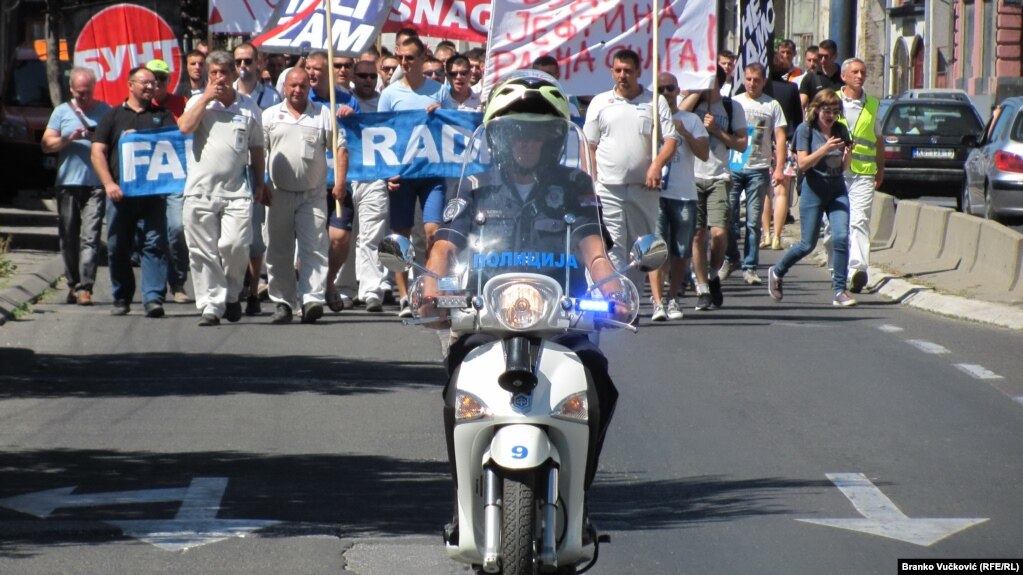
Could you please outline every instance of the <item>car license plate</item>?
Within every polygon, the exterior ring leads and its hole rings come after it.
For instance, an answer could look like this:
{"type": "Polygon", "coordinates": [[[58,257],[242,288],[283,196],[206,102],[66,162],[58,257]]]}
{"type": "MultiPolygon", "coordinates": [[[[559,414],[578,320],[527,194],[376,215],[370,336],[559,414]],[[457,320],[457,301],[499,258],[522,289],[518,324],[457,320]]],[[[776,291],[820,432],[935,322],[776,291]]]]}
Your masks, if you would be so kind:
{"type": "Polygon", "coordinates": [[[939,148],[914,148],[912,154],[913,158],[940,159],[954,159],[955,155],[955,149],[939,148]]]}

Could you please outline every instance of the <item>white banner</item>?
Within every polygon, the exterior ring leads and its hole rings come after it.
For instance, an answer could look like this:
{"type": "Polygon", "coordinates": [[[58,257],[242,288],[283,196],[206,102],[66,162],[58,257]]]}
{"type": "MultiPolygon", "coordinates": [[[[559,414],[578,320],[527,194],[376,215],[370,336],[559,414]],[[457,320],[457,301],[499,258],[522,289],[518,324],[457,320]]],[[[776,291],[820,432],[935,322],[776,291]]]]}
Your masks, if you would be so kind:
{"type": "Polygon", "coordinates": [[[254,44],[262,50],[271,53],[301,54],[308,51],[326,50],[327,45],[326,14],[325,1],[330,1],[332,23],[331,30],[335,56],[357,57],[363,50],[374,44],[384,22],[391,11],[394,0],[281,0],[263,34],[252,40],[254,44]]]}
{"type": "Polygon", "coordinates": [[[209,17],[208,22],[210,32],[215,33],[240,34],[255,34],[261,32],[271,16],[276,6],[281,0],[209,0],[209,17]]]}
{"type": "MultiPolygon", "coordinates": [[[[534,59],[547,53],[560,62],[561,81],[566,91],[574,95],[592,95],[612,88],[611,67],[613,54],[623,48],[633,49],[640,56],[643,72],[641,82],[649,87],[652,77],[653,29],[653,9],[651,0],[501,0],[494,3],[484,83],[485,92],[511,71],[530,67],[534,59]]],[[[711,1],[665,0],[661,4],[659,23],[659,70],[676,74],[683,89],[705,89],[713,87],[716,67],[717,25],[716,3],[711,1]]]]}

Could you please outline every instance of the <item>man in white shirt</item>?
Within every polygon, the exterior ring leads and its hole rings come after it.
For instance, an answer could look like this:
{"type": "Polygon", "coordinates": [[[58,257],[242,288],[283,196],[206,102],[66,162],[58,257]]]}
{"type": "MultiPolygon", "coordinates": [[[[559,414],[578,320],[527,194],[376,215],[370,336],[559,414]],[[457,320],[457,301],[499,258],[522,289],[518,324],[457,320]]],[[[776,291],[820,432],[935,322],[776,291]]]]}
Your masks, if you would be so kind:
{"type": "MultiPolygon", "coordinates": [[[[672,122],[670,109],[664,98],[654,94],[639,83],[641,70],[639,56],[631,50],[623,49],[613,55],[611,75],[616,87],[594,97],[587,111],[584,132],[590,143],[591,157],[596,168],[595,187],[603,208],[604,222],[615,244],[608,254],[616,269],[626,264],[631,245],[638,237],[655,232],[658,218],[662,168],[674,157],[679,137],[672,122]],[[655,158],[650,139],[656,117],[661,137],[661,146],[655,158]],[[658,104],[657,113],[653,113],[653,102],[658,104]]],[[[642,272],[633,270],[628,273],[637,286],[642,286],[642,272]]]]}
{"type": "Polygon", "coordinates": [[[653,308],[652,321],[660,321],[682,319],[683,315],[679,294],[683,287],[683,280],[688,271],[696,223],[697,193],[694,175],[694,159],[707,160],[709,153],[709,136],[700,118],[694,114],[678,109],[676,102],[679,91],[678,81],[673,74],[661,73],[659,77],[659,91],[665,97],[672,112],[673,122],[681,140],[669,166],[665,184],[660,194],[660,212],[657,229],[659,234],[668,245],[671,258],[665,266],[650,273],[650,278],[653,308]],[[667,298],[663,293],[663,282],[665,270],[669,270],[669,289],[667,298]]]}
{"type": "MultiPolygon", "coordinates": [[[[385,293],[389,293],[391,288],[386,279],[387,271],[380,262],[377,251],[381,242],[389,231],[389,195],[385,179],[365,182],[351,181],[352,201],[356,220],[352,226],[355,236],[354,263],[351,258],[350,237],[351,232],[344,231],[346,239],[346,259],[340,272],[342,285],[354,284],[357,277],[358,289],[357,298],[364,303],[368,312],[381,312],[385,293]]],[[[373,113],[377,112],[380,95],[375,89],[379,75],[373,62],[359,60],[354,67],[353,93],[359,104],[361,112],[373,113]]]]}
{"type": "Polygon", "coordinates": [[[242,310],[238,298],[242,288],[248,261],[248,252],[252,231],[251,223],[252,197],[265,205],[270,199],[264,196],[264,142],[260,111],[251,98],[236,91],[232,86],[238,76],[232,55],[225,51],[213,51],[207,59],[209,81],[203,93],[190,99],[177,125],[184,134],[195,134],[186,184],[184,211],[184,223],[197,306],[202,314],[199,326],[218,326],[222,317],[234,323],[241,318],[242,310]]]}
{"type": "MultiPolygon", "coordinates": [[[[260,66],[260,55],[255,45],[243,43],[236,46],[233,50],[235,65],[238,72],[238,79],[234,84],[234,88],[240,93],[250,97],[261,111],[281,103],[281,96],[272,85],[263,81],[260,66]]],[[[253,236],[249,251],[249,265],[247,273],[247,293],[243,295],[246,302],[244,311],[245,315],[257,315],[262,312],[258,294],[266,250],[266,246],[263,240],[263,229],[266,219],[266,208],[261,204],[257,203],[253,205],[252,218],[253,236]]]]}
{"type": "MultiPolygon", "coordinates": [[[[332,147],[332,123],[334,119],[329,107],[309,100],[310,80],[304,69],[294,68],[285,77],[285,102],[263,111],[262,119],[267,151],[267,162],[273,201],[268,208],[266,231],[267,243],[268,293],[276,308],[270,323],[279,324],[290,323],[294,309],[302,309],[302,323],[313,323],[323,315],[328,262],[327,211],[322,189],[327,175],[326,151],[332,147]],[[294,270],[296,239],[300,264],[297,282],[294,270]]],[[[339,160],[344,146],[344,132],[340,132],[332,155],[339,160]]],[[[344,186],[342,178],[335,178],[335,188],[344,186]]],[[[345,192],[334,189],[335,195],[345,192]]]]}
{"type": "Polygon", "coordinates": [[[762,283],[756,271],[759,264],[759,246],[761,239],[761,220],[764,198],[772,181],[783,181],[786,156],[786,132],[787,122],[781,107],[775,99],[763,93],[767,81],[765,68],[762,64],[754,62],[744,68],[744,81],[745,91],[733,99],[743,107],[747,128],[748,145],[743,153],[732,153],[730,161],[731,183],[728,198],[729,213],[728,244],[725,261],[720,272],[721,279],[727,279],[731,271],[740,267],[738,242],[740,233],[740,197],[745,190],[746,202],[746,232],[744,236],[744,258],[741,263],[744,282],[748,285],[758,285],[762,283]]]}

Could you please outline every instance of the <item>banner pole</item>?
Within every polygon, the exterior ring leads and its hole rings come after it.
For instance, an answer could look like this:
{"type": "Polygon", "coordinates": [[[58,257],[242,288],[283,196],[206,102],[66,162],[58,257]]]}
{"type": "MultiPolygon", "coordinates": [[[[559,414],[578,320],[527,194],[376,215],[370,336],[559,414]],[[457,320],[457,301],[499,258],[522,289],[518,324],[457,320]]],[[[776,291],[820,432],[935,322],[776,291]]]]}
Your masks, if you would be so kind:
{"type": "MultiPolygon", "coordinates": [[[[334,116],[331,123],[332,129],[331,149],[334,150],[332,156],[337,154],[336,144],[338,135],[338,130],[336,114],[336,77],[333,66],[334,52],[332,29],[332,15],[331,4],[332,0],[324,0],[326,19],[327,50],[328,58],[327,66],[329,81],[329,95],[331,115],[334,116]]],[[[335,199],[335,207],[337,216],[341,218],[342,208],[341,201],[335,199]]],[[[339,176],[335,173],[335,179],[339,176]]]]}
{"type": "Polygon", "coordinates": [[[653,97],[651,109],[652,117],[651,142],[652,155],[651,162],[655,160],[658,154],[659,134],[659,72],[660,68],[659,63],[659,23],[660,7],[659,0],[652,0],[652,48],[651,52],[652,58],[652,76],[651,89],[653,93],[653,97]]]}

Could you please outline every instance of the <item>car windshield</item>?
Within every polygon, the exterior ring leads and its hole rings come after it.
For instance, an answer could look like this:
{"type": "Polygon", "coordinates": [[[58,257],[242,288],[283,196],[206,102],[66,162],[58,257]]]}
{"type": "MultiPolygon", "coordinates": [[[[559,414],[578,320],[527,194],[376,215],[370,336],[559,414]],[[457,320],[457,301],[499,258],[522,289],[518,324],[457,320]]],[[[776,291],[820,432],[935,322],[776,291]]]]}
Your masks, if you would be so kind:
{"type": "Polygon", "coordinates": [[[968,106],[932,104],[896,104],[888,114],[883,129],[884,134],[898,134],[960,137],[969,134],[980,136],[983,127],[976,115],[968,106]]]}
{"type": "Polygon", "coordinates": [[[5,95],[5,104],[12,106],[35,107],[50,107],[49,84],[47,80],[45,62],[37,60],[17,60],[14,65],[12,77],[5,95]]]}

